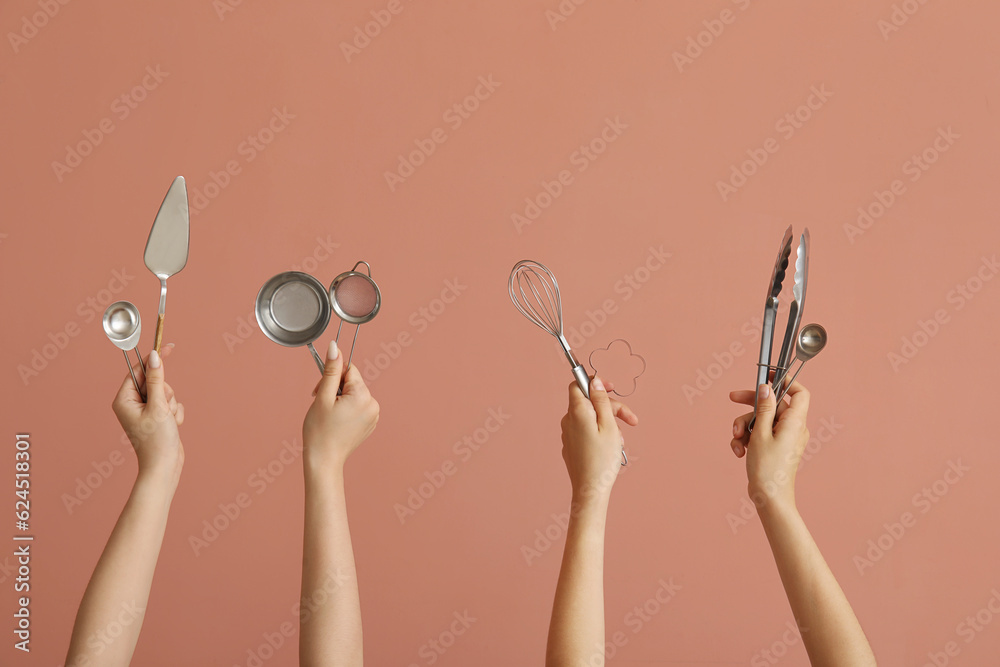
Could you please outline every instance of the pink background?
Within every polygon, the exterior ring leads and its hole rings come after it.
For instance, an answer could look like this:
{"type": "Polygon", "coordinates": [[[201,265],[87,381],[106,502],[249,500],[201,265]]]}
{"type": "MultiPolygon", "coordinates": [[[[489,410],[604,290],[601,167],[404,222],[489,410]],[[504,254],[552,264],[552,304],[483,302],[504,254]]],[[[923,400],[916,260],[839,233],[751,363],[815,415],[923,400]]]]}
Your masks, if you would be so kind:
{"type": "MultiPolygon", "coordinates": [[[[579,356],[624,336],[650,366],[631,402],[643,421],[626,435],[633,463],[617,483],[609,518],[606,573],[608,635],[625,633],[612,665],[768,665],[761,651],[781,653],[781,664],[807,664],[801,642],[784,632],[791,616],[758,521],[733,525],[746,495],[746,474],[727,446],[735,415],[726,392],[753,385],[763,292],[784,226],[810,227],[813,246],[805,321],[825,324],[831,344],[800,376],[813,392],[810,456],[799,475],[799,506],[885,665],[921,665],[952,641],[961,651],[949,665],[990,665],[1000,650],[1000,618],[972,633],[962,623],[985,607],[1000,584],[997,528],[996,329],[999,283],[985,259],[997,256],[998,75],[996,3],[838,2],[585,2],[557,23],[558,0],[435,3],[404,0],[387,16],[387,2],[244,2],[220,14],[221,2],[73,2],[12,45],[40,4],[14,0],[0,6],[0,72],[3,328],[3,471],[12,471],[14,432],[30,431],[33,455],[33,652],[15,653],[8,629],[0,653],[2,664],[61,665],[82,591],[134,479],[135,462],[108,405],[126,369],[98,322],[111,298],[133,300],[145,319],[142,350],[152,345],[159,285],[141,262],[149,226],[173,176],[186,176],[193,206],[190,264],[170,281],[165,339],[177,344],[166,373],[189,412],[182,434],[188,459],[170,518],[135,665],[246,665],[291,613],[299,594],[302,512],[301,462],[279,463],[284,441],[297,440],[318,372],[306,351],[278,347],[256,330],[251,313],[257,289],[271,275],[298,265],[326,283],[361,259],[369,260],[383,293],[383,312],[361,331],[356,357],[383,409],[379,428],[347,466],[350,515],[361,581],[367,659],[371,665],[540,665],[563,539],[551,515],[565,511],[570,493],[557,435],[571,373],[552,342],[522,319],[506,298],[507,271],[524,256],[548,263],[562,284],[567,326],[586,333],[579,356]],[[188,541],[242,492],[253,502],[197,557],[188,541]],[[393,508],[449,461],[457,471],[403,524],[393,508]],[[70,513],[62,500],[116,452],[126,460],[70,513]],[[384,174],[432,136],[445,140],[392,190],[384,174]],[[563,172],[566,183],[533,223],[518,229],[511,219],[563,172]],[[510,416],[467,461],[452,446],[485,425],[492,408],[510,416]],[[777,150],[725,199],[717,186],[766,145],[777,150]],[[242,143],[269,125],[275,107],[294,116],[255,157],[242,143]],[[899,195],[860,236],[849,228],[898,178],[899,195]],[[592,163],[573,154],[600,135],[608,119],[627,125],[592,163]],[[634,613],[670,578],[683,589],[640,625],[634,613]],[[342,49],[373,16],[392,18],[349,62],[342,49]],[[166,73],[133,109],[114,101],[142,82],[147,66],[166,73]],[[465,611],[477,620],[441,655],[428,648],[465,611]],[[70,173],[53,171],[86,133],[102,140],[70,173]],[[498,83],[460,123],[447,111],[476,91],[481,77],[498,83]],[[797,127],[781,120],[807,102],[814,86],[830,94],[797,127]],[[19,377],[36,351],[54,356],[37,376],[19,377]],[[547,529],[556,540],[528,564],[521,547],[535,548],[547,529]],[[916,519],[898,540],[885,532],[906,511],[916,519]],[[857,565],[879,539],[890,549],[868,568],[857,565]],[[671,255],[655,272],[643,272],[652,246],[671,255]],[[921,345],[906,363],[890,364],[906,339],[921,345]],[[465,287],[451,304],[436,302],[450,279],[465,287]],[[255,471],[270,465],[281,472],[262,488],[255,471]],[[968,469],[953,485],[943,481],[951,462],[968,469]],[[616,312],[581,329],[608,299],[616,312]],[[910,161],[930,147],[926,172],[910,161]],[[702,372],[702,395],[685,397],[702,372]],[[646,279],[631,294],[619,280],[646,279]],[[239,174],[219,178],[231,160],[239,174]]],[[[267,657],[266,665],[296,664],[296,635],[267,657]]],[[[3,571],[0,615],[11,625],[13,576],[3,571]]],[[[12,473],[3,473],[0,496],[12,506],[12,473]]]]}

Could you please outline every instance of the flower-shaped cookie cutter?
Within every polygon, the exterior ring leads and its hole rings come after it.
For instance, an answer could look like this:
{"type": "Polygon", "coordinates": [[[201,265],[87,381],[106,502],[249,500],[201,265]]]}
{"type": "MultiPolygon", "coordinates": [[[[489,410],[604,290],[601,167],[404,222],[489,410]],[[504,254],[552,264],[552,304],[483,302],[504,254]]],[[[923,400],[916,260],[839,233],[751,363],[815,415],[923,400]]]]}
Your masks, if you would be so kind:
{"type": "Polygon", "coordinates": [[[624,394],[618,390],[621,386],[618,382],[614,383],[616,388],[610,391],[621,397],[627,397],[636,391],[638,378],[645,373],[646,367],[645,359],[640,355],[634,353],[630,344],[627,340],[619,338],[613,340],[604,348],[598,348],[592,351],[588,358],[588,362],[595,374],[600,374],[594,362],[594,355],[599,352],[610,352],[613,345],[620,342],[626,347],[628,355],[629,363],[633,358],[638,360],[641,364],[638,372],[631,376],[631,390],[624,394]]]}

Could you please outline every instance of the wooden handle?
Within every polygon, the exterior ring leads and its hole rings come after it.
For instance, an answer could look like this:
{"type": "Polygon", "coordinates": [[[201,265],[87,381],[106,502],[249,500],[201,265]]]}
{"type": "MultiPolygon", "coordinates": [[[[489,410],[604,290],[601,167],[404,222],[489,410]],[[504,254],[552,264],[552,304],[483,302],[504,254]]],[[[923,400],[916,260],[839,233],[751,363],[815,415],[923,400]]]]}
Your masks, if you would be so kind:
{"type": "Polygon", "coordinates": [[[154,349],[159,355],[161,346],[163,327],[164,320],[165,318],[165,314],[159,314],[155,333],[154,345],[154,349]]]}

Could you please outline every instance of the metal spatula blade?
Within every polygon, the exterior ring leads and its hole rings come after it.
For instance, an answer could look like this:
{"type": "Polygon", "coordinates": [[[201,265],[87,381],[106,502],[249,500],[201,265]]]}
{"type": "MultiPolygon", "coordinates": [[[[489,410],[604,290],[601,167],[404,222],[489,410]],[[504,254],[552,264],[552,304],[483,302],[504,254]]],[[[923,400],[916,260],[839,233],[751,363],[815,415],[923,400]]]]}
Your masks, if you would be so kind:
{"type": "Polygon", "coordinates": [[[159,353],[162,337],[163,324],[165,315],[166,279],[183,269],[187,262],[189,246],[189,215],[188,200],[185,179],[179,175],[173,181],[160,207],[150,232],[145,249],[144,256],[145,265],[160,281],[161,288],[157,324],[153,348],[159,353]]]}

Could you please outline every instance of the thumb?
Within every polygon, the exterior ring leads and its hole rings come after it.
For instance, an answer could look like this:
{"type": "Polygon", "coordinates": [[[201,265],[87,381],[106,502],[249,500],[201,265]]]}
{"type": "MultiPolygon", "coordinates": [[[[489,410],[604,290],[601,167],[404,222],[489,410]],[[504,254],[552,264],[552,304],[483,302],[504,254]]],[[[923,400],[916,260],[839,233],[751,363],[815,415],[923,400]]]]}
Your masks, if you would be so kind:
{"type": "Polygon", "coordinates": [[[146,369],[146,379],[145,383],[147,398],[147,405],[166,406],[167,402],[165,390],[165,376],[161,356],[155,349],[149,353],[146,369]]]}
{"type": "Polygon", "coordinates": [[[591,382],[590,393],[590,397],[597,414],[598,428],[606,428],[614,426],[614,413],[610,399],[600,378],[595,375],[591,382]]]}
{"type": "Polygon", "coordinates": [[[352,395],[367,394],[368,390],[361,373],[358,369],[357,365],[352,364],[344,374],[343,393],[344,396],[352,395]]]}
{"type": "Polygon", "coordinates": [[[321,380],[317,392],[317,396],[326,392],[331,392],[335,397],[340,386],[341,379],[343,372],[343,358],[335,341],[331,341],[327,352],[323,376],[321,380]]]}
{"type": "Polygon", "coordinates": [[[754,430],[754,436],[760,431],[767,437],[771,438],[776,409],[776,405],[774,393],[768,383],[759,385],[757,395],[756,422],[754,430]]]}

